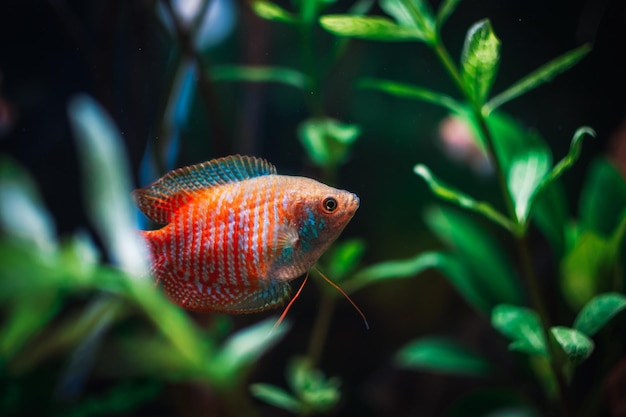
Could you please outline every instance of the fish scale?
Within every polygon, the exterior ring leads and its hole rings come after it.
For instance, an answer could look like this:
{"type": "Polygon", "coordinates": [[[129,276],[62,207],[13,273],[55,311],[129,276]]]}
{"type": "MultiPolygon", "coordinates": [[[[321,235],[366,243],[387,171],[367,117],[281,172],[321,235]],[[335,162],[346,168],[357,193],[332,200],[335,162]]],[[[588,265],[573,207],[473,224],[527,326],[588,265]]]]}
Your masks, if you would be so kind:
{"type": "Polygon", "coordinates": [[[359,205],[358,197],[346,191],[333,188],[308,178],[278,175],[275,168],[265,160],[237,155],[175,170],[149,186],[134,192],[133,196],[139,208],[152,220],[163,225],[161,229],[142,232],[151,254],[152,272],[168,296],[180,306],[192,310],[243,313],[265,310],[282,304],[290,295],[290,281],[305,273],[349,222],[359,205]]]}

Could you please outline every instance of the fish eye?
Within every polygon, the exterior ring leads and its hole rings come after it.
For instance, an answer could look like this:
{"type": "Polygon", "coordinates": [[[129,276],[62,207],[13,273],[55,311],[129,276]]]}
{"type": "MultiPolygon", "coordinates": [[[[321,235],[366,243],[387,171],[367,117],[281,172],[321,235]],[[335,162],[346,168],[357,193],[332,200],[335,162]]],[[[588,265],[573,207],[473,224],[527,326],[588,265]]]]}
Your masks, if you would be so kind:
{"type": "Polygon", "coordinates": [[[337,200],[333,197],[327,197],[323,200],[322,205],[324,209],[324,210],[330,213],[337,209],[338,205],[338,204],[337,200]]]}

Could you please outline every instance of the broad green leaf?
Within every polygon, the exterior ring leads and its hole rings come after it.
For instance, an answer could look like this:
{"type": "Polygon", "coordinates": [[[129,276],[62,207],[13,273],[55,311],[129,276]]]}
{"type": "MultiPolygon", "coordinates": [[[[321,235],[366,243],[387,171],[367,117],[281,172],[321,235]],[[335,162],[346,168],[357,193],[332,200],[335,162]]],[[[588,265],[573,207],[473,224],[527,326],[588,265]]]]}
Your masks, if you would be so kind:
{"type": "Polygon", "coordinates": [[[458,190],[448,186],[432,175],[429,169],[421,164],[414,166],[414,172],[425,180],[433,193],[442,199],[456,204],[461,207],[480,214],[500,225],[506,229],[515,232],[514,226],[507,217],[503,215],[494,208],[488,202],[480,202],[465,194],[458,190]]]}
{"type": "Polygon", "coordinates": [[[300,140],[312,161],[317,165],[323,167],[336,166],[345,160],[352,144],[360,134],[360,127],[356,125],[343,123],[337,120],[329,118],[312,118],[306,120],[299,125],[298,130],[298,135],[300,140]]]}
{"type": "Polygon", "coordinates": [[[547,355],[545,340],[539,318],[536,312],[527,308],[506,304],[502,304],[495,307],[492,313],[491,320],[492,326],[513,341],[508,347],[512,350],[521,351],[528,354],[547,355]]]}
{"type": "Polygon", "coordinates": [[[379,90],[398,97],[404,98],[415,99],[442,106],[455,113],[461,112],[462,106],[451,97],[428,89],[413,85],[386,80],[370,78],[367,78],[359,82],[358,87],[370,89],[379,90]]]}
{"type": "Polygon", "coordinates": [[[395,362],[403,368],[431,371],[448,374],[476,376],[483,376],[491,374],[493,370],[492,365],[485,359],[459,344],[443,338],[433,337],[417,339],[404,346],[396,355],[395,362]]]}
{"type": "Polygon", "coordinates": [[[327,255],[328,261],[327,266],[329,274],[335,282],[343,279],[357,267],[365,251],[365,243],[360,239],[352,239],[350,240],[334,244],[331,252],[327,255]]]}
{"type": "Polygon", "coordinates": [[[276,407],[281,408],[296,414],[300,413],[303,408],[299,400],[294,397],[283,389],[274,385],[262,383],[255,383],[250,386],[250,390],[253,396],[260,400],[276,407]]]}
{"type": "Polygon", "coordinates": [[[465,87],[475,103],[482,106],[488,95],[496,77],[499,64],[500,41],[493,32],[491,24],[487,18],[478,22],[471,27],[467,33],[461,57],[461,61],[462,77],[465,87]]]}
{"type": "Polygon", "coordinates": [[[590,231],[584,231],[578,237],[574,245],[562,260],[560,265],[561,275],[561,285],[564,297],[573,308],[577,310],[594,297],[606,284],[609,274],[611,252],[610,243],[604,238],[590,231]]]}
{"type": "Polygon", "coordinates": [[[42,201],[35,185],[31,178],[15,162],[3,156],[0,160],[0,230],[3,234],[24,240],[33,244],[41,250],[52,251],[56,246],[54,221],[42,201]]]}
{"type": "Polygon", "coordinates": [[[251,6],[254,12],[260,17],[269,20],[279,21],[289,23],[297,23],[299,20],[297,16],[289,12],[277,5],[273,3],[268,1],[259,0],[255,0],[251,2],[251,6]]]}
{"type": "Polygon", "coordinates": [[[210,363],[208,371],[211,378],[224,386],[231,386],[231,384],[236,383],[241,374],[245,370],[264,353],[282,338],[288,329],[288,326],[284,323],[276,328],[273,327],[275,320],[270,318],[239,331],[230,337],[221,348],[214,359],[210,363]]]}
{"type": "Polygon", "coordinates": [[[518,81],[501,93],[493,97],[484,107],[484,112],[489,113],[511,100],[520,96],[542,84],[550,81],[557,75],[565,71],[573,66],[591,51],[591,45],[585,44],[547,63],[518,81]]]}
{"type": "Polygon", "coordinates": [[[550,168],[549,164],[551,159],[550,155],[542,150],[536,150],[521,155],[517,158],[513,159],[509,168],[507,179],[507,185],[513,201],[516,215],[519,223],[524,224],[527,220],[533,200],[538,190],[550,168]]]}
{"type": "Polygon", "coordinates": [[[616,315],[626,308],[626,296],[618,293],[606,293],[597,296],[590,300],[582,309],[578,314],[574,322],[573,327],[577,330],[588,336],[593,336],[603,327],[616,315]]]}
{"type": "Polygon", "coordinates": [[[451,14],[455,11],[458,4],[461,0],[444,0],[440,5],[437,12],[437,26],[441,31],[441,28],[451,14]]]}
{"type": "Polygon", "coordinates": [[[388,18],[371,16],[343,15],[328,15],[320,17],[320,23],[323,28],[336,35],[370,40],[383,41],[420,41],[424,40],[424,33],[420,30],[416,28],[402,26],[395,23],[388,18]]]}
{"type": "Polygon", "coordinates": [[[511,262],[502,247],[502,243],[498,242],[488,233],[486,228],[482,227],[467,214],[450,208],[439,207],[426,213],[425,221],[438,237],[447,243],[453,248],[459,259],[468,269],[474,281],[475,288],[479,288],[485,298],[490,301],[492,307],[500,303],[522,304],[524,298],[515,272],[511,266],[511,262]]]}
{"type": "Polygon", "coordinates": [[[611,236],[617,226],[623,211],[626,207],[626,182],[615,166],[605,159],[597,159],[590,167],[581,192],[579,207],[580,219],[583,227],[604,236],[611,236]]]}
{"type": "Polygon", "coordinates": [[[422,34],[422,40],[428,43],[435,43],[435,21],[427,0],[380,0],[380,6],[385,12],[393,17],[400,26],[418,29],[422,34]]]}
{"type": "Polygon", "coordinates": [[[562,349],[568,357],[569,361],[575,365],[579,364],[589,357],[594,349],[594,342],[582,333],[572,328],[558,326],[551,328],[551,332],[555,339],[561,346],[562,349]]]}
{"type": "Polygon", "coordinates": [[[92,221],[115,263],[133,276],[148,276],[146,247],[137,232],[137,227],[130,197],[130,172],[120,136],[116,129],[112,119],[107,115],[102,107],[90,97],[82,95],[72,99],[68,107],[69,118],[75,135],[84,180],[82,185],[85,202],[92,221]]]}
{"type": "Polygon", "coordinates": [[[233,81],[256,82],[276,82],[288,85],[301,89],[306,89],[310,82],[309,78],[304,74],[298,71],[289,68],[279,67],[249,66],[227,65],[217,66],[211,69],[211,78],[215,81],[233,81]]]}

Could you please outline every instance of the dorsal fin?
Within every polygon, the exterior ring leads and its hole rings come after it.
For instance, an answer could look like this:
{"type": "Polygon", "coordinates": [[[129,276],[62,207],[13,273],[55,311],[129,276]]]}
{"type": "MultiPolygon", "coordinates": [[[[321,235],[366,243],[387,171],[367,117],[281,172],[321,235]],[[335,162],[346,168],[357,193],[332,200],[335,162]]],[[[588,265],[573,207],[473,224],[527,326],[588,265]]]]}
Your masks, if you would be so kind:
{"type": "Polygon", "coordinates": [[[189,195],[196,191],[260,176],[276,174],[276,168],[265,160],[260,158],[237,155],[233,155],[177,169],[168,173],[152,184],[141,189],[133,191],[132,195],[137,206],[148,218],[157,223],[162,224],[168,224],[172,214],[180,207],[189,201],[189,195]]]}

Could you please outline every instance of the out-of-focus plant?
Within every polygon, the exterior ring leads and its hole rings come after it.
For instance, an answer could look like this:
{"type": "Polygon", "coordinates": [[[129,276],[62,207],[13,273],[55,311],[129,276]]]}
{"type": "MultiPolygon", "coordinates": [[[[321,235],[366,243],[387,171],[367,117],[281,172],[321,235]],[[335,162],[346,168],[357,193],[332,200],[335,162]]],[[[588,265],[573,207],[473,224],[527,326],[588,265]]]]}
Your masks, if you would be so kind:
{"type": "Polygon", "coordinates": [[[161,391],[157,380],[174,381],[183,378],[201,381],[220,394],[224,407],[234,415],[250,415],[253,409],[248,400],[245,378],[259,356],[281,338],[289,326],[284,326],[272,332],[273,320],[266,320],[230,335],[224,342],[214,331],[199,329],[184,311],[172,304],[152,283],[143,264],[145,260],[132,217],[124,154],[120,152],[121,142],[111,122],[96,103],[87,97],[79,97],[72,101],[69,112],[75,129],[80,157],[84,161],[85,195],[91,219],[114,265],[104,264],[98,250],[85,233],[57,241],[53,221],[43,205],[32,182],[17,164],[7,159],[0,161],[0,224],[2,232],[0,239],[0,313],[0,381],[14,381],[0,404],[2,415],[13,415],[31,409],[38,414],[56,409],[79,415],[130,410],[161,391]],[[15,381],[29,381],[28,375],[38,367],[78,349],[89,358],[102,342],[118,345],[116,362],[123,365],[116,372],[154,378],[152,383],[135,386],[114,386],[100,397],[89,397],[69,407],[60,401],[80,384],[87,383],[79,377],[92,365],[86,360],[71,361],[70,369],[57,365],[56,381],[51,384],[60,384],[59,402],[33,402],[27,386],[15,381]],[[113,331],[117,323],[138,316],[151,324],[149,329],[133,334],[119,334],[113,331]]]}
{"type": "MultiPolygon", "coordinates": [[[[380,0],[380,8],[390,16],[324,15],[319,19],[323,28],[340,37],[380,41],[422,42],[433,51],[459,92],[459,98],[420,86],[379,79],[363,79],[360,84],[362,88],[381,91],[399,97],[424,101],[444,107],[471,129],[478,148],[484,152],[493,166],[505,208],[503,213],[491,202],[481,201],[441,181],[423,164],[415,165],[415,173],[424,180],[436,196],[463,209],[467,213],[448,207],[437,207],[426,212],[425,220],[436,235],[453,248],[452,252],[423,253],[413,259],[382,264],[361,271],[343,285],[350,290],[376,279],[410,275],[421,269],[433,267],[442,271],[471,305],[491,319],[494,328],[511,340],[510,349],[527,355],[548,400],[557,399],[558,415],[574,416],[573,397],[569,388],[577,366],[592,354],[595,344],[592,338],[615,315],[625,307],[622,239],[626,225],[626,185],[615,169],[603,160],[596,162],[583,188],[578,219],[571,219],[559,179],[579,158],[584,137],[596,135],[591,128],[582,127],[574,133],[568,154],[555,165],[548,145],[538,133],[529,130],[500,109],[504,104],[524,94],[573,66],[591,50],[587,44],[570,51],[535,70],[498,94],[492,95],[491,88],[498,72],[501,44],[488,18],[477,22],[468,30],[459,63],[452,59],[441,37],[442,26],[458,6],[459,0],[443,0],[435,13],[426,0],[380,0]],[[529,238],[531,221],[545,235],[560,266],[562,296],[578,314],[573,324],[563,327],[563,317],[551,317],[545,293],[535,271],[529,238]],[[485,227],[477,223],[476,214],[506,229],[514,239],[517,259],[514,263],[485,227]]],[[[461,374],[483,374],[494,366],[449,341],[425,339],[408,344],[398,354],[399,363],[406,367],[461,374]]],[[[525,416],[530,412],[527,407],[510,404],[525,416]]]]}

